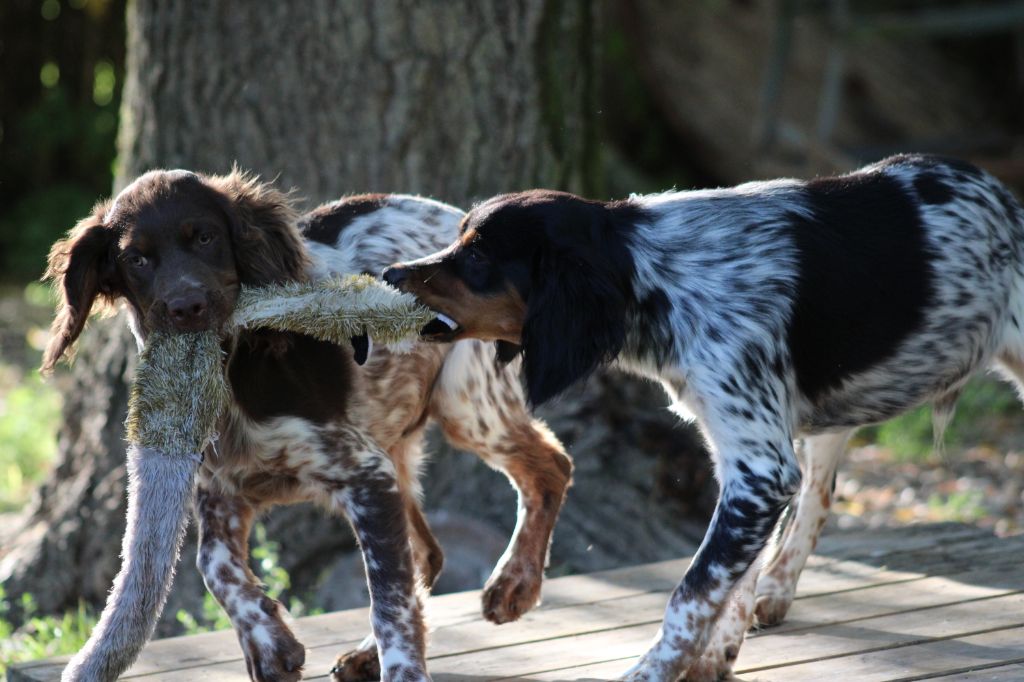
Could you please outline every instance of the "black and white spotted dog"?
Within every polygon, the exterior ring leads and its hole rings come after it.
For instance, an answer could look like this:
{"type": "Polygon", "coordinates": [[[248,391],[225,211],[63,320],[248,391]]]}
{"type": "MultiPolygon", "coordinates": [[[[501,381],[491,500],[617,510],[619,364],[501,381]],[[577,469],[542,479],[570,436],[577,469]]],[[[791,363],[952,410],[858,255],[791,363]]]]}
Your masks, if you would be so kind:
{"type": "Polygon", "coordinates": [[[680,414],[695,416],[711,445],[722,493],[702,546],[668,604],[663,625],[651,648],[625,676],[630,680],[701,679],[727,673],[756,610],[762,622],[779,622],[789,607],[797,579],[827,515],[835,466],[852,431],[862,425],[883,421],[928,401],[948,411],[970,375],[993,365],[1015,381],[1024,380],[1024,210],[1003,185],[970,164],[927,156],[904,154],[839,177],[747,183],[734,188],[663,193],[604,203],[546,190],[498,196],[476,207],[462,222],[460,238],[445,251],[386,270],[384,279],[419,296],[426,305],[447,315],[450,329],[433,336],[446,340],[469,337],[496,340],[502,357],[522,353],[529,397],[534,404],[547,400],[609,361],[662,382],[680,414]],[[778,548],[765,549],[783,510],[797,493],[794,518],[778,548]]]}

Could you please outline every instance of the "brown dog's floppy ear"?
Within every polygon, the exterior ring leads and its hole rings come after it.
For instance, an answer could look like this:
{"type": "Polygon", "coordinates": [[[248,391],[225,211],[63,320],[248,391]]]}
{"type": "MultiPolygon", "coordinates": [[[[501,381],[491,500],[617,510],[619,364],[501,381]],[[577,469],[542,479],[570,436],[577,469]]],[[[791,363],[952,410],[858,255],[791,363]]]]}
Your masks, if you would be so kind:
{"type": "Polygon", "coordinates": [[[243,284],[258,285],[305,279],[310,262],[308,254],[296,225],[297,217],[289,195],[274,188],[271,184],[261,182],[258,177],[235,168],[227,176],[207,176],[206,182],[222,194],[226,201],[237,270],[243,284]]]}
{"type": "Polygon", "coordinates": [[[97,297],[106,305],[112,304],[117,295],[113,282],[116,270],[113,261],[113,249],[116,232],[103,224],[103,217],[109,206],[109,201],[96,205],[90,216],[78,222],[65,239],[57,241],[50,250],[47,269],[42,279],[53,281],[60,297],[48,344],[45,350],[41,370],[48,374],[77,339],[85,325],[97,297]]]}

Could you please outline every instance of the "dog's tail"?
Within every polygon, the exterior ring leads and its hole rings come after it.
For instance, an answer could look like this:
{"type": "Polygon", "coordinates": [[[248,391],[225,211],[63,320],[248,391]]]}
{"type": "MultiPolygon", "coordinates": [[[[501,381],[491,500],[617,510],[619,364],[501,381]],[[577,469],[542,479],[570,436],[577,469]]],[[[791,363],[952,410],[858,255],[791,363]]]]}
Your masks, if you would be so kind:
{"type": "Polygon", "coordinates": [[[962,388],[957,388],[942,395],[933,402],[932,409],[933,450],[941,456],[945,456],[943,437],[955,414],[956,405],[962,392],[962,388]]]}

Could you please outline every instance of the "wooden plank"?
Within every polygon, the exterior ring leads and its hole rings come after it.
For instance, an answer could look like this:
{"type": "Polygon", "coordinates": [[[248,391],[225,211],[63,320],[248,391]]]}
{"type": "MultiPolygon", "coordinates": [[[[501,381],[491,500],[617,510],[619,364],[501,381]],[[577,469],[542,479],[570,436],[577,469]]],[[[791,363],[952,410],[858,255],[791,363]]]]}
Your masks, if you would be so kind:
{"type": "MultiPolygon", "coordinates": [[[[526,615],[522,621],[497,628],[481,620],[477,612],[477,593],[464,593],[433,598],[432,610],[436,629],[430,650],[431,656],[445,656],[486,648],[525,644],[539,639],[592,631],[603,623],[622,625],[657,624],[669,592],[629,593],[633,596],[598,600],[587,604],[572,606],[566,603],[572,599],[604,595],[607,583],[596,576],[579,576],[551,581],[557,607],[526,615]]],[[[908,589],[906,574],[887,572],[896,582],[860,587],[867,594],[844,594],[845,608],[837,608],[828,598],[829,592],[798,601],[788,622],[768,633],[803,629],[821,622],[847,621],[872,616],[898,608],[913,608],[945,594],[946,586],[941,580],[917,578],[925,581],[919,589],[908,589]]],[[[245,667],[233,631],[153,642],[125,679],[158,679],[157,672],[180,674],[186,670],[199,679],[209,679],[245,667]],[[199,673],[197,668],[210,668],[199,673]]],[[[301,619],[296,623],[297,635],[309,649],[308,666],[310,672],[329,669],[335,655],[355,646],[367,630],[367,610],[363,609],[301,619]]],[[[675,571],[677,561],[642,567],[632,579],[618,571],[610,578],[637,587],[650,586],[675,571]]],[[[990,588],[970,588],[969,596],[961,593],[959,598],[978,598],[994,594],[990,588]]],[[[968,581],[987,577],[987,572],[977,572],[961,578],[968,581]]],[[[857,582],[886,572],[868,572],[853,579],[857,582]]],[[[819,587],[829,584],[830,575],[818,578],[819,587]]],[[[51,672],[32,679],[53,679],[51,672]]],[[[817,572],[809,568],[806,578],[815,576],[817,572]]]]}
{"type": "Polygon", "coordinates": [[[1013,665],[1001,665],[954,673],[937,677],[925,678],[943,682],[1019,682],[1024,679],[1024,665],[1015,664],[1013,665]]]}
{"type": "MultiPolygon", "coordinates": [[[[135,664],[121,679],[158,679],[157,673],[172,672],[180,675],[184,670],[197,679],[212,679],[240,667],[244,674],[244,661],[234,630],[152,641],[135,664]],[[210,675],[197,669],[211,667],[210,675]]],[[[683,559],[550,580],[545,588],[544,604],[537,610],[554,611],[595,600],[606,601],[648,593],[653,588],[671,589],[684,573],[689,560],[683,559]]],[[[369,631],[368,610],[364,608],[298,619],[295,625],[297,637],[311,650],[309,669],[314,671],[316,663],[334,659],[335,654],[354,648],[369,631]]],[[[428,619],[432,628],[443,628],[472,622],[478,628],[498,629],[481,619],[479,590],[433,597],[427,600],[428,619]]],[[[58,679],[67,657],[32,672],[21,668],[17,674],[27,681],[58,679]]],[[[664,605],[665,596],[659,596],[658,613],[664,605]]]]}
{"type": "MultiPolygon", "coordinates": [[[[668,591],[644,593],[623,598],[593,602],[555,610],[529,613],[517,623],[496,627],[477,618],[472,621],[439,626],[433,633],[428,654],[432,660],[455,656],[494,656],[496,649],[531,645],[540,641],[595,633],[605,630],[641,625],[658,625],[668,596],[668,591]]],[[[817,626],[823,622],[846,622],[940,604],[987,598],[1006,593],[1009,588],[994,588],[963,585],[945,578],[922,578],[914,583],[899,582],[868,586],[856,592],[844,591],[840,597],[849,603],[848,608],[837,608],[833,602],[834,595],[824,594],[799,602],[789,623],[775,629],[766,631],[766,635],[817,626]]],[[[329,668],[334,656],[345,649],[340,645],[310,648],[307,658],[310,671],[329,668]]],[[[993,572],[987,569],[960,576],[965,581],[990,578],[993,572]]],[[[1024,589],[1024,576],[1015,579],[1018,589],[1024,589]]]]}
{"type": "Polygon", "coordinates": [[[978,558],[982,555],[998,560],[1007,554],[1019,556],[1024,550],[1024,536],[1001,539],[977,529],[972,532],[950,532],[930,539],[925,535],[910,536],[904,546],[894,548],[887,542],[873,549],[869,540],[858,538],[829,549],[828,537],[823,538],[817,556],[813,557],[809,565],[823,567],[841,561],[850,561],[897,570],[907,570],[933,574],[941,574],[966,570],[977,564],[978,558]]]}
{"type": "MultiPolygon", "coordinates": [[[[925,643],[915,646],[903,646],[862,654],[775,669],[768,678],[796,682],[834,678],[837,670],[841,670],[844,678],[867,682],[883,681],[904,682],[952,675],[972,670],[977,667],[999,663],[1024,663],[1024,625],[959,638],[925,643]]],[[[765,673],[758,673],[759,680],[765,673]]]]}
{"type": "MultiPolygon", "coordinates": [[[[619,625],[659,621],[668,597],[689,560],[673,560],[642,566],[551,580],[546,587],[544,604],[519,622],[497,628],[483,620],[479,613],[479,592],[437,596],[428,600],[429,621],[434,631],[430,655],[450,655],[480,648],[477,637],[486,632],[486,647],[497,647],[526,643],[542,637],[563,636],[592,629],[609,615],[619,617],[619,625]]],[[[211,675],[245,665],[232,630],[188,639],[180,638],[153,642],[124,679],[151,678],[157,672],[177,672],[212,666],[211,675]],[[187,648],[191,655],[182,660],[181,650],[187,648]]],[[[368,615],[365,609],[304,618],[297,621],[295,634],[308,648],[308,670],[329,669],[335,655],[354,647],[368,631],[368,615]]],[[[818,589],[827,592],[829,585],[843,589],[871,586],[883,580],[899,582],[922,578],[917,574],[891,572],[873,568],[842,575],[817,575],[810,569],[805,577],[818,589]]]]}
{"type": "Polygon", "coordinates": [[[35,665],[21,664],[10,667],[7,672],[7,682],[48,682],[60,680],[61,673],[68,657],[59,657],[54,659],[48,659],[35,665]]]}
{"type": "Polygon", "coordinates": [[[823,533],[816,549],[817,554],[826,557],[845,559],[872,559],[902,552],[926,550],[930,548],[981,539],[990,541],[995,537],[989,532],[976,527],[953,523],[929,524],[851,533],[823,533]]]}
{"type": "MultiPolygon", "coordinates": [[[[835,605],[836,594],[807,599],[794,606],[794,619],[813,624],[785,642],[784,630],[773,629],[751,639],[741,652],[737,669],[762,668],[768,664],[782,664],[792,657],[803,659],[819,657],[815,642],[831,656],[844,655],[880,645],[878,637],[860,641],[850,632],[871,632],[879,621],[880,638],[890,634],[894,641],[918,640],[924,637],[944,636],[979,629],[978,619],[985,619],[989,613],[981,600],[994,598],[1007,590],[959,583],[945,578],[929,578],[913,584],[916,589],[908,589],[906,585],[888,585],[840,595],[859,597],[847,605],[855,614],[854,618],[835,605]],[[830,632],[814,621],[804,620],[799,614],[800,607],[815,602],[820,603],[819,614],[837,620],[830,632]],[[917,630],[901,637],[899,623],[916,611],[912,619],[917,630]],[[787,647],[780,658],[772,658],[776,644],[787,647]],[[954,615],[943,621],[944,609],[954,615]],[[935,608],[934,604],[946,602],[949,606],[935,608]],[[747,659],[759,655],[763,657],[760,666],[756,658],[747,659]],[[859,621],[855,627],[848,624],[854,620],[859,621]]],[[[657,630],[661,613],[656,613],[656,620],[631,623],[626,604],[620,604],[622,625],[611,630],[605,629],[509,647],[499,654],[491,650],[452,655],[437,655],[448,645],[442,641],[448,633],[440,632],[436,635],[431,664],[438,671],[478,670],[490,674],[528,675],[572,664],[588,664],[587,656],[605,661],[641,654],[657,630]]],[[[1024,621],[1024,596],[1014,594],[989,605],[994,611],[989,622],[1007,625],[1024,621]]],[[[1017,582],[1024,587],[1024,576],[1017,582]]]]}
{"type": "Polygon", "coordinates": [[[1015,594],[1010,596],[953,604],[948,606],[924,609],[850,623],[842,623],[804,631],[749,638],[742,649],[736,668],[739,673],[759,673],[766,669],[865,652],[869,650],[911,645],[928,639],[949,638],[999,627],[1009,627],[1024,624],[1024,594],[1015,594]]]}
{"type": "MultiPolygon", "coordinates": [[[[946,603],[989,599],[1024,587],[1015,570],[1024,547],[1024,537],[1000,540],[978,529],[952,524],[826,537],[821,546],[830,556],[813,556],[802,579],[790,620],[782,626],[751,637],[741,665],[778,665],[779,657],[755,664],[756,640],[763,639],[767,651],[775,651],[769,640],[782,639],[829,624],[846,624],[946,603]],[[970,565],[987,567],[958,574],[945,581],[925,574],[941,574],[970,565]],[[889,566],[912,566],[915,570],[892,570],[889,566]],[[851,558],[867,558],[871,564],[858,563],[851,558]]],[[[620,658],[618,672],[628,666],[628,657],[640,653],[657,627],[668,594],[685,571],[688,561],[684,559],[551,580],[545,585],[544,604],[517,624],[495,627],[481,620],[478,591],[435,597],[428,601],[429,622],[435,629],[429,649],[432,667],[440,673],[477,655],[518,664],[524,660],[523,650],[539,648],[543,641],[552,641],[551,652],[573,650],[567,640],[580,641],[599,659],[620,658]],[[634,651],[623,650],[615,640],[617,632],[633,633],[634,651]]],[[[240,671],[244,679],[244,662],[233,631],[152,642],[125,679],[230,679],[240,671]]],[[[300,619],[296,624],[298,639],[308,646],[307,669],[312,678],[326,673],[336,654],[354,647],[368,631],[368,614],[364,609],[300,619]]],[[[55,680],[63,663],[43,662],[18,667],[11,680],[55,680]]],[[[551,661],[541,653],[529,660],[551,661]]]]}
{"type": "MultiPolygon", "coordinates": [[[[444,674],[453,674],[470,671],[485,678],[503,679],[528,676],[532,679],[562,679],[539,677],[541,673],[571,665],[580,665],[602,660],[626,660],[638,657],[649,645],[659,628],[660,621],[582,635],[545,640],[502,650],[500,654],[490,651],[473,654],[440,658],[430,660],[431,671],[440,677],[444,674]]],[[[615,666],[617,673],[623,672],[631,663],[615,666]]]]}
{"type": "Polygon", "coordinates": [[[1024,590],[1024,574],[1018,571],[1009,574],[1005,567],[979,569],[949,576],[935,576],[909,582],[879,585],[856,590],[812,596],[795,601],[785,621],[780,625],[753,636],[785,633],[828,624],[845,623],[924,608],[988,598],[1016,593],[1024,590]]]}
{"type": "MultiPolygon", "coordinates": [[[[939,682],[1019,682],[1024,679],[1024,652],[1021,647],[1024,640],[1024,628],[1009,628],[961,638],[931,642],[918,646],[887,649],[882,651],[796,666],[788,666],[751,673],[738,673],[736,680],[755,682],[818,682],[822,680],[856,680],[860,682],[915,682],[919,680],[935,680],[939,682]]],[[[638,654],[581,665],[531,673],[525,679],[523,675],[495,678],[501,680],[527,679],[537,682],[548,682],[574,680],[615,680],[637,660],[638,654]]],[[[436,682],[466,680],[464,675],[440,673],[433,676],[436,682]]]]}

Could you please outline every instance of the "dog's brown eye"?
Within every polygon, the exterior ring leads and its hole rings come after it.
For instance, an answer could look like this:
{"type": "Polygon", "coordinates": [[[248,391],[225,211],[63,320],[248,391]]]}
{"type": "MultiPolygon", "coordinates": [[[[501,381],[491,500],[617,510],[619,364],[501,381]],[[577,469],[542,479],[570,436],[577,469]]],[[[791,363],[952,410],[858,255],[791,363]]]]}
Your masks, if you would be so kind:
{"type": "Polygon", "coordinates": [[[211,243],[214,239],[213,233],[207,232],[203,232],[198,235],[197,240],[198,245],[207,245],[211,243]]]}
{"type": "Polygon", "coordinates": [[[146,257],[139,254],[134,254],[128,257],[128,261],[131,266],[136,268],[140,268],[144,267],[148,264],[148,260],[146,257]]]}

